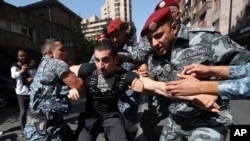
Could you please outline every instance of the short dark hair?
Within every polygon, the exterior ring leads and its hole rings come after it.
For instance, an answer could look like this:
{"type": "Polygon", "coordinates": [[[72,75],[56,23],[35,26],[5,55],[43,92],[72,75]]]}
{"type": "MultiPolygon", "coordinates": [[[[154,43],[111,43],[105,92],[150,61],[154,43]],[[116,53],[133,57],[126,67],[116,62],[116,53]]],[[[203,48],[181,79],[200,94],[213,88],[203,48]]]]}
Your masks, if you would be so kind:
{"type": "Polygon", "coordinates": [[[111,52],[111,54],[114,58],[118,53],[118,52],[114,45],[111,41],[107,40],[105,40],[101,42],[98,42],[94,49],[95,50],[101,51],[106,50],[110,50],[111,52]]]}
{"type": "Polygon", "coordinates": [[[25,53],[27,52],[23,49],[18,49],[17,54],[17,56],[19,52],[24,52],[25,53]]]}
{"type": "Polygon", "coordinates": [[[54,50],[55,46],[55,42],[59,41],[61,40],[55,39],[45,39],[41,47],[41,53],[44,55],[48,54],[47,53],[47,51],[52,50],[54,50]]]}

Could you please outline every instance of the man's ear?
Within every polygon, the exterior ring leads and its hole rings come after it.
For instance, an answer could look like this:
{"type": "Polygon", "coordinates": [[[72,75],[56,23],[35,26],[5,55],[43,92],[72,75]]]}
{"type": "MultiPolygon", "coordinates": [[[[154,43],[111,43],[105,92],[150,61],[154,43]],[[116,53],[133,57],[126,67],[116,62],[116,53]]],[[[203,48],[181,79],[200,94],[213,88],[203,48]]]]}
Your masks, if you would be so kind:
{"type": "Polygon", "coordinates": [[[176,33],[177,35],[178,29],[176,22],[173,22],[171,25],[172,29],[175,35],[176,33]]]}
{"type": "Polygon", "coordinates": [[[51,51],[49,51],[47,52],[48,56],[53,58],[53,52],[51,51]]]}
{"type": "Polygon", "coordinates": [[[117,54],[114,59],[115,63],[115,64],[119,64],[120,58],[121,60],[121,55],[117,54]]]}

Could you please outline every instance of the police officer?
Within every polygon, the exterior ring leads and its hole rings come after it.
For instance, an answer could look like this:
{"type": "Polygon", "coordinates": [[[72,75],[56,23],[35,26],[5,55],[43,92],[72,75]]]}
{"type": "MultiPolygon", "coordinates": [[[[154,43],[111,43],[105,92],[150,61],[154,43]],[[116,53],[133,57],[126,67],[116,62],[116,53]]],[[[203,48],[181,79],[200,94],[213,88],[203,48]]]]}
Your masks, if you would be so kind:
{"type": "Polygon", "coordinates": [[[67,53],[60,41],[52,39],[47,39],[42,47],[42,51],[43,57],[35,75],[34,79],[30,87],[30,97],[29,110],[27,120],[24,131],[26,138],[31,141],[35,140],[44,141],[61,141],[59,140],[69,141],[73,140],[73,133],[68,125],[64,122],[63,116],[69,111],[70,105],[70,99],[74,100],[78,100],[80,97],[78,91],[81,91],[83,83],[81,79],[76,77],[75,74],[70,71],[68,66],[65,61],[67,53]],[[69,89],[70,88],[77,88],[75,89],[69,89]]]}
{"type": "MultiPolygon", "coordinates": [[[[152,97],[148,97],[148,105],[147,109],[143,112],[143,115],[141,119],[140,125],[142,128],[143,132],[145,136],[148,141],[155,141],[159,140],[159,133],[156,132],[158,132],[156,129],[158,123],[168,115],[167,112],[164,112],[160,110],[156,105],[155,107],[155,103],[158,103],[161,98],[155,99],[157,98],[150,96],[152,97]],[[162,116],[159,116],[160,115],[162,116]],[[151,122],[152,121],[154,122],[151,122]]],[[[176,1],[177,0],[162,0],[156,5],[155,10],[156,11],[163,8],[168,7],[170,8],[172,17],[178,25],[181,24],[181,20],[180,16],[179,5],[176,1]]],[[[166,106],[162,106],[164,107],[167,106],[165,100],[165,98],[162,99],[164,99],[162,103],[166,106]]],[[[150,50],[150,46],[149,44],[149,48],[148,50],[150,50]]],[[[147,51],[149,52],[151,51],[147,51]]]]}
{"type": "Polygon", "coordinates": [[[100,42],[104,40],[108,40],[108,37],[106,33],[103,32],[99,34],[96,36],[96,42],[100,42]]]}
{"type": "MultiPolygon", "coordinates": [[[[113,43],[120,53],[121,52],[132,52],[137,48],[137,44],[130,40],[128,36],[127,26],[126,23],[121,20],[121,19],[118,18],[113,20],[108,24],[107,29],[107,33],[111,42],[113,43]]],[[[138,112],[139,100],[140,96],[139,95],[135,95],[133,91],[131,90],[127,90],[125,95],[122,95],[118,103],[118,107],[121,112],[128,120],[135,124],[136,122],[137,114],[134,114],[138,112]]],[[[121,62],[119,63],[121,67],[128,71],[131,71],[135,69],[137,67],[132,63],[127,62],[123,61],[119,61],[121,62]]]]}
{"type": "Polygon", "coordinates": [[[160,9],[165,7],[169,7],[171,11],[171,14],[173,18],[176,22],[176,24],[180,24],[181,23],[181,19],[180,15],[181,16],[180,14],[179,5],[176,0],[162,0],[156,5],[155,10],[156,11],[160,9]]]}
{"type": "MultiPolygon", "coordinates": [[[[229,65],[244,64],[250,60],[249,56],[250,52],[247,51],[227,37],[223,36],[218,32],[213,30],[203,29],[202,28],[198,30],[189,28],[182,24],[177,26],[171,15],[171,10],[167,7],[165,7],[156,11],[149,16],[141,32],[141,36],[146,36],[150,42],[153,53],[146,56],[141,56],[140,52],[145,53],[142,48],[133,54],[127,55],[122,57],[133,57],[127,60],[138,60],[148,58],[148,68],[150,77],[156,80],[165,82],[177,79],[176,74],[181,72],[184,67],[193,63],[212,65],[229,65]]],[[[177,140],[184,139],[195,140],[199,139],[204,140],[225,140],[227,133],[227,127],[233,122],[231,113],[228,105],[228,101],[219,100],[217,101],[221,107],[221,111],[218,115],[198,108],[194,106],[189,102],[180,100],[175,100],[165,99],[165,103],[169,101],[168,111],[170,115],[165,119],[167,121],[161,134],[160,140],[177,140]]],[[[167,108],[155,103],[163,111],[167,108]]]]}

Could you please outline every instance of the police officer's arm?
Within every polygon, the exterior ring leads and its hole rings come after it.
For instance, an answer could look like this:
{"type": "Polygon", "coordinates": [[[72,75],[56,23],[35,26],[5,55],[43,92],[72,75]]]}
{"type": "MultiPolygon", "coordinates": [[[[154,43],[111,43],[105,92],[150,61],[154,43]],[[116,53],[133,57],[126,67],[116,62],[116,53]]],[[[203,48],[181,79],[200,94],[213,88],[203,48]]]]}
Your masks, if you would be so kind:
{"type": "Polygon", "coordinates": [[[198,78],[205,78],[209,77],[214,76],[218,78],[229,79],[236,79],[246,77],[250,77],[250,63],[248,63],[244,65],[232,66],[207,66],[199,64],[192,64],[188,66],[185,67],[181,73],[181,74],[185,74],[194,76],[198,78]]]}
{"type": "Polygon", "coordinates": [[[69,71],[68,72],[64,72],[61,76],[62,77],[60,77],[63,82],[69,87],[72,89],[72,88],[76,88],[80,93],[83,89],[83,80],[75,75],[73,72],[69,71]]]}
{"type": "MultiPolygon", "coordinates": [[[[84,64],[77,65],[70,67],[70,71],[75,75],[81,78],[78,78],[82,81],[82,85],[81,88],[82,88],[81,90],[85,89],[84,88],[84,84],[83,86],[84,80],[84,79],[90,75],[96,68],[94,63],[82,63],[84,64]]],[[[72,91],[73,94],[75,91],[72,91]]]]}
{"type": "MultiPolygon", "coordinates": [[[[165,83],[163,82],[151,80],[150,78],[142,77],[139,78],[141,79],[135,79],[132,84],[132,88],[133,90],[141,90],[138,88],[141,87],[143,84],[143,89],[151,92],[156,95],[161,95],[169,98],[182,99],[191,101],[197,106],[203,109],[208,110],[214,112],[219,112],[219,108],[220,108],[216,102],[216,101],[218,97],[217,95],[211,95],[205,94],[186,96],[172,95],[171,93],[166,91],[165,83]],[[135,89],[133,89],[133,88],[137,88],[135,89]],[[140,84],[136,84],[137,83],[138,83],[140,84]],[[137,85],[137,87],[135,86],[137,85]]],[[[142,91],[138,91],[140,92],[142,91]]],[[[145,94],[144,92],[143,94],[145,94]]]]}
{"type": "Polygon", "coordinates": [[[166,82],[166,91],[174,95],[187,95],[204,94],[202,93],[218,95],[218,90],[217,85],[218,87],[218,81],[201,81],[194,77],[189,75],[180,75],[178,74],[179,79],[178,80],[166,82]]]}
{"type": "MultiPolygon", "coordinates": [[[[143,89],[147,91],[149,91],[157,95],[161,95],[169,98],[175,98],[189,100],[193,100],[193,97],[192,96],[188,97],[190,96],[182,96],[174,95],[171,93],[167,91],[166,90],[166,84],[165,82],[157,81],[151,79],[147,77],[139,77],[141,78],[137,80],[140,81],[143,83],[143,89]]],[[[135,83],[132,83],[132,87],[136,85],[135,83]]]]}
{"type": "Polygon", "coordinates": [[[181,74],[190,75],[191,75],[198,78],[205,78],[214,77],[221,78],[225,79],[223,78],[228,78],[229,74],[229,67],[227,66],[209,66],[198,64],[191,64],[191,65],[184,67],[184,68],[181,73],[181,74]]]}
{"type": "Polygon", "coordinates": [[[70,67],[70,71],[72,72],[77,76],[78,76],[78,72],[80,67],[82,66],[80,65],[75,65],[70,67]]]}
{"type": "Polygon", "coordinates": [[[249,99],[250,97],[250,86],[249,88],[250,82],[250,77],[246,77],[238,79],[231,80],[215,81],[200,81],[197,79],[191,76],[179,75],[180,79],[176,81],[167,82],[166,85],[166,91],[175,95],[192,95],[196,94],[198,95],[201,93],[205,93],[214,95],[218,95],[220,96],[222,100],[226,100],[249,99]]]}

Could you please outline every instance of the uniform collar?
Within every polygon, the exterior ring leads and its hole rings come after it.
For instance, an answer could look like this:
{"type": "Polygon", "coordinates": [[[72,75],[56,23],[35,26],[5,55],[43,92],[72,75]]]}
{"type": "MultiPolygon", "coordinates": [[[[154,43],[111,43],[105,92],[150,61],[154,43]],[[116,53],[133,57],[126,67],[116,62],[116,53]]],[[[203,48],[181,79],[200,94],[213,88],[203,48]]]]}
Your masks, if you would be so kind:
{"type": "Polygon", "coordinates": [[[188,40],[189,36],[188,32],[189,34],[188,30],[189,32],[189,28],[186,26],[182,24],[179,25],[179,30],[177,36],[176,40],[177,39],[180,38],[180,39],[184,39],[188,40]]]}

